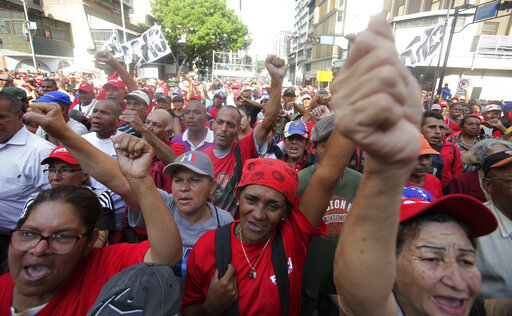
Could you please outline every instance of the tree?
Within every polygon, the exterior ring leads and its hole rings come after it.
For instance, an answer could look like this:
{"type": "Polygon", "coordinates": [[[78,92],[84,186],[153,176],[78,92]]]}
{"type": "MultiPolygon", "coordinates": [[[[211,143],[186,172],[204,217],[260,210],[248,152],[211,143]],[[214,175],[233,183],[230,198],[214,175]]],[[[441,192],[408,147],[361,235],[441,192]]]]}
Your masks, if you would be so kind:
{"type": "Polygon", "coordinates": [[[240,22],[232,9],[227,9],[225,0],[152,0],[152,13],[162,27],[162,32],[171,45],[185,51],[186,57],[179,66],[178,76],[185,64],[195,65],[203,74],[207,66],[211,66],[213,51],[224,50],[237,51],[248,46],[252,40],[248,36],[248,27],[240,22]]]}

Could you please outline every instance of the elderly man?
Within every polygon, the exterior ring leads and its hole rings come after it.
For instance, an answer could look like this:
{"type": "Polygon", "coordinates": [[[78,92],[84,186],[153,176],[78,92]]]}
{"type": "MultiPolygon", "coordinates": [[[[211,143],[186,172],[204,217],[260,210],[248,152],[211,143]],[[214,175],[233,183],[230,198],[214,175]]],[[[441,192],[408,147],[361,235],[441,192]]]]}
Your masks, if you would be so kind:
{"type": "Polygon", "coordinates": [[[484,133],[488,136],[492,136],[499,137],[505,134],[507,128],[502,124],[501,119],[502,109],[500,105],[496,104],[489,104],[482,108],[481,113],[485,121],[482,129],[484,133]]]}
{"type": "Polygon", "coordinates": [[[482,183],[483,188],[490,196],[492,199],[484,204],[494,213],[498,221],[498,229],[489,235],[478,238],[478,246],[476,250],[478,266],[482,275],[482,287],[481,296],[484,298],[512,298],[512,292],[512,243],[512,150],[507,150],[490,154],[484,161],[482,168],[484,175],[482,183]]]}
{"type": "Polygon", "coordinates": [[[140,138],[142,134],[130,124],[138,124],[133,122],[137,120],[143,122],[146,117],[146,112],[151,102],[147,94],[142,90],[134,90],[128,94],[125,98],[126,102],[126,109],[123,113],[121,120],[124,120],[124,123],[119,127],[119,131],[129,134],[133,135],[140,138]]]}
{"type": "Polygon", "coordinates": [[[23,125],[23,115],[21,103],[16,97],[8,93],[0,92],[0,162],[0,210],[0,274],[6,271],[1,268],[7,256],[7,250],[9,243],[9,230],[14,228],[23,208],[24,203],[31,194],[50,187],[46,177],[43,173],[43,167],[38,163],[50,154],[54,146],[45,140],[30,133],[23,125]]]}
{"type": "MultiPolygon", "coordinates": [[[[59,105],[61,109],[62,115],[68,126],[76,133],[80,135],[84,135],[88,132],[87,128],[82,124],[75,120],[69,117],[69,107],[72,103],[68,95],[64,93],[57,91],[51,91],[46,93],[40,98],[31,102],[37,103],[41,102],[46,103],[55,103],[59,105]]],[[[58,140],[54,139],[49,135],[40,127],[36,130],[36,135],[45,139],[53,143],[53,144],[58,145],[58,140]]]]}
{"type": "MultiPolygon", "coordinates": [[[[170,193],[172,177],[168,175],[164,175],[163,170],[166,164],[173,162],[178,156],[186,151],[182,144],[168,140],[172,134],[174,122],[171,115],[166,111],[162,109],[156,109],[149,114],[144,122],[137,116],[131,118],[131,125],[153,148],[154,152],[153,159],[149,172],[157,187],[170,193]]],[[[125,113],[120,117],[124,120],[125,113]]]]}

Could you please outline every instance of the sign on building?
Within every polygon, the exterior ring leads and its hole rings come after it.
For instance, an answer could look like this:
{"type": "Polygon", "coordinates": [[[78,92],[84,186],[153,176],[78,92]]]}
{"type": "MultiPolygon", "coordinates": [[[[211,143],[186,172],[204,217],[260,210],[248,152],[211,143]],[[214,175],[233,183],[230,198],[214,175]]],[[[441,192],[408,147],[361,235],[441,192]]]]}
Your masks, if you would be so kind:
{"type": "Polygon", "coordinates": [[[496,0],[491,2],[480,5],[476,8],[473,22],[475,22],[492,18],[496,17],[497,13],[498,12],[497,7],[500,2],[500,0],[496,0]]]}
{"type": "Polygon", "coordinates": [[[317,81],[320,82],[332,82],[333,76],[333,72],[331,71],[317,71],[317,81]]]}
{"type": "Polygon", "coordinates": [[[440,47],[444,31],[444,22],[427,27],[411,41],[404,51],[399,55],[406,66],[414,67],[424,62],[428,63],[440,47]]]}

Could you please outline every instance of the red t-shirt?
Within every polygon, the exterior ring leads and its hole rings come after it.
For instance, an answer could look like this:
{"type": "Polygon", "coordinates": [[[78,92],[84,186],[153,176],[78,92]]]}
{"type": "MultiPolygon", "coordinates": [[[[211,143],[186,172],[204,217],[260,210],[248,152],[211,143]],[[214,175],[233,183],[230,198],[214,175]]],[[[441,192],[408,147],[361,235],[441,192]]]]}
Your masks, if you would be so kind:
{"type": "Polygon", "coordinates": [[[458,131],[462,130],[461,129],[460,125],[456,124],[450,120],[449,119],[447,116],[444,121],[444,125],[445,124],[451,129],[455,132],[458,131]]]}
{"type": "MultiPolygon", "coordinates": [[[[113,276],[122,270],[143,261],[144,256],[149,248],[149,242],[146,241],[139,244],[130,244],[126,243],[109,246],[102,248],[94,248],[89,256],[82,259],[78,264],[72,276],[66,284],[57,294],[36,316],[51,316],[86,315],[89,310],[93,305],[104,284],[113,276]]],[[[10,273],[0,276],[0,315],[11,315],[11,309],[12,295],[14,287],[14,282],[10,273]]]]}
{"type": "MultiPolygon", "coordinates": [[[[233,235],[234,222],[231,226],[231,263],[236,271],[238,294],[238,302],[240,314],[245,316],[254,315],[281,315],[280,299],[271,257],[272,239],[262,254],[256,268],[257,279],[248,279],[250,268],[242,250],[240,241],[233,235]]],[[[289,315],[299,315],[300,309],[301,286],[304,263],[307,249],[310,242],[314,237],[324,234],[326,230],[325,223],[322,221],[319,227],[314,227],[296,206],[294,207],[279,227],[288,261],[288,269],[290,285],[290,308],[289,315]]],[[[182,300],[182,311],[191,305],[204,303],[212,277],[217,268],[215,258],[215,230],[204,234],[194,246],[187,261],[187,274],[185,291],[182,300]]],[[[244,248],[251,264],[254,264],[262,251],[266,241],[256,244],[248,245],[244,244],[244,248]]]]}
{"type": "MultiPolygon", "coordinates": [[[[213,164],[215,173],[216,182],[224,188],[226,184],[232,176],[236,163],[234,151],[237,143],[238,142],[234,141],[230,153],[226,157],[222,158],[217,158],[213,151],[213,145],[201,151],[209,156],[213,164]]],[[[240,154],[241,152],[242,165],[246,159],[257,158],[258,154],[256,150],[256,145],[254,139],[253,130],[250,134],[242,138],[239,142],[240,154]]]]}
{"type": "Polygon", "coordinates": [[[431,174],[426,174],[425,177],[425,183],[421,186],[417,186],[407,182],[406,185],[423,188],[424,189],[430,193],[435,199],[439,199],[443,196],[441,184],[440,180],[438,178],[431,174]]]}

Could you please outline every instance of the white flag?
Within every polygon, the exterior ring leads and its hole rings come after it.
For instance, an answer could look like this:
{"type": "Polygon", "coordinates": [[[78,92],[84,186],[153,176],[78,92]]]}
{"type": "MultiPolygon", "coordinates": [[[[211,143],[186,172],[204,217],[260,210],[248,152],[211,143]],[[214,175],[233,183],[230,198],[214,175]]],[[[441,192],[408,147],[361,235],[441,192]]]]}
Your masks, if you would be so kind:
{"type": "Polygon", "coordinates": [[[115,35],[110,38],[108,43],[105,48],[107,50],[115,57],[124,57],[126,63],[130,63],[134,61],[138,67],[142,64],[149,63],[170,53],[171,50],[161,32],[159,26],[155,25],[142,34],[141,36],[124,44],[120,44],[115,35]]]}
{"type": "Polygon", "coordinates": [[[414,67],[423,62],[429,62],[441,45],[441,41],[443,37],[444,27],[444,22],[442,23],[436,24],[425,28],[421,33],[414,38],[400,55],[401,59],[405,65],[414,67]]]}

